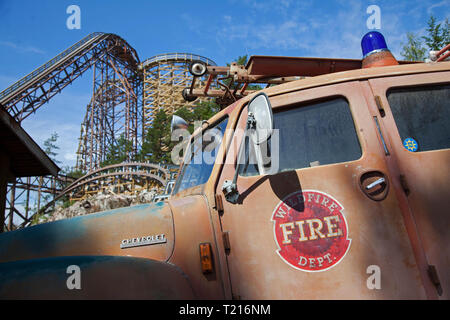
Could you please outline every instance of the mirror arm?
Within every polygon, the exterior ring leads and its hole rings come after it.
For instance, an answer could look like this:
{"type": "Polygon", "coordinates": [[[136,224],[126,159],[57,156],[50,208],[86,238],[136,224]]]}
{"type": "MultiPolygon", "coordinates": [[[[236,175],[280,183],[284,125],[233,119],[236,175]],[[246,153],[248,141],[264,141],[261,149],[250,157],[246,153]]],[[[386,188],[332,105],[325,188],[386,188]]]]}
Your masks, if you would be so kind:
{"type": "Polygon", "coordinates": [[[243,151],[245,148],[245,140],[247,136],[248,129],[252,129],[256,128],[256,120],[253,114],[249,111],[246,128],[244,132],[244,136],[238,152],[237,163],[233,179],[232,181],[228,180],[225,180],[222,187],[223,192],[227,201],[234,204],[237,203],[240,194],[237,188],[237,180],[240,169],[243,151]]]}

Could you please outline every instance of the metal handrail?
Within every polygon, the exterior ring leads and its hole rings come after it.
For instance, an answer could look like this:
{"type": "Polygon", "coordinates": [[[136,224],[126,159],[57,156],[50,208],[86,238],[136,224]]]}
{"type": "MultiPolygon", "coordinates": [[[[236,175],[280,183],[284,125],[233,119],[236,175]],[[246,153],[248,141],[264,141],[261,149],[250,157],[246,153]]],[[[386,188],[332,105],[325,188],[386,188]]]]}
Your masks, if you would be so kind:
{"type": "Polygon", "coordinates": [[[4,101],[6,97],[10,95],[29,82],[35,79],[53,66],[59,62],[64,58],[78,49],[82,47],[95,38],[105,34],[101,32],[95,32],[90,34],[64,51],[59,54],[35,70],[19,80],[12,85],[1,92],[0,93],[0,101],[4,101]]]}
{"type": "Polygon", "coordinates": [[[180,60],[187,61],[200,61],[204,62],[208,65],[212,66],[216,66],[216,63],[212,60],[202,56],[190,53],[167,53],[165,54],[160,54],[149,58],[145,60],[142,64],[143,67],[145,67],[156,62],[165,61],[176,61],[180,60]]]}

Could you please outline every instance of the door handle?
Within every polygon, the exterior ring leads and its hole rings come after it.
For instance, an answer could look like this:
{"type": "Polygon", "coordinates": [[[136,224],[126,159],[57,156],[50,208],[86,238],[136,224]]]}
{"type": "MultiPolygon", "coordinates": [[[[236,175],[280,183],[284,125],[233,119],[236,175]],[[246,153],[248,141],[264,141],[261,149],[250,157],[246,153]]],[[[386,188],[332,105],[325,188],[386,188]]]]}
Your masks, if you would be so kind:
{"type": "Polygon", "coordinates": [[[389,183],[388,179],[386,175],[380,171],[376,170],[371,170],[363,173],[359,176],[358,180],[361,190],[366,196],[375,201],[380,201],[385,199],[389,191],[389,183]]]}
{"type": "Polygon", "coordinates": [[[384,183],[386,181],[384,177],[380,178],[372,183],[366,186],[366,189],[369,190],[380,184],[384,183]]]}

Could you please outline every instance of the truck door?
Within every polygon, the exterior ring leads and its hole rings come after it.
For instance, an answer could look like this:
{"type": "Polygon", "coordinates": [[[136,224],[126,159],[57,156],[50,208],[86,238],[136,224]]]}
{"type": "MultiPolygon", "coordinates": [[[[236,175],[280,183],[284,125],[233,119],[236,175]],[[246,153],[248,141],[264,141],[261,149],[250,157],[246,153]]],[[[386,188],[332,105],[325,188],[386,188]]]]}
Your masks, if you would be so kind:
{"type": "Polygon", "coordinates": [[[384,109],[385,116],[380,118],[385,128],[390,151],[396,156],[406,198],[418,231],[418,237],[424,250],[428,265],[428,273],[441,299],[450,299],[450,158],[450,72],[439,72],[426,74],[402,76],[383,79],[377,79],[369,81],[374,94],[379,101],[379,107],[384,109]]]}
{"type": "MultiPolygon", "coordinates": [[[[223,197],[222,231],[228,244],[227,257],[233,297],[245,299],[422,299],[428,296],[414,255],[397,198],[392,189],[391,176],[386,163],[386,147],[379,129],[379,116],[367,107],[367,93],[360,82],[356,81],[298,91],[270,97],[274,115],[274,126],[277,130],[270,140],[273,167],[278,153],[278,173],[260,176],[256,165],[246,164],[241,166],[237,184],[240,195],[236,204],[226,201],[222,191],[223,181],[233,179],[237,152],[229,152],[217,185],[216,193],[223,197]],[[277,134],[279,139],[278,150],[276,146],[277,134]]],[[[236,126],[243,130],[248,117],[245,108],[236,126]]],[[[237,146],[241,144],[242,135],[235,134],[230,144],[237,146]]],[[[251,150],[246,148],[246,154],[251,155],[251,150]]]]}

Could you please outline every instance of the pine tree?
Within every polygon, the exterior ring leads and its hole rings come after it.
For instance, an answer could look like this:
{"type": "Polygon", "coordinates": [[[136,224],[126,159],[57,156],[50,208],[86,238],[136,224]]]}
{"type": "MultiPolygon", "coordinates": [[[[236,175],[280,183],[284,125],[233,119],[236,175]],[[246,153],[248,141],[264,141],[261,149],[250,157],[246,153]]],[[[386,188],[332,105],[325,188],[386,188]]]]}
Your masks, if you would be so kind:
{"type": "Polygon", "coordinates": [[[436,24],[436,19],[434,16],[430,16],[428,23],[428,27],[426,30],[429,35],[421,37],[424,39],[426,45],[428,46],[429,50],[437,51],[441,49],[447,44],[448,39],[449,27],[448,20],[447,18],[446,23],[441,30],[441,24],[436,24]]]}
{"type": "Polygon", "coordinates": [[[57,164],[61,163],[61,161],[58,161],[56,158],[58,154],[58,153],[55,151],[60,149],[59,146],[56,145],[56,143],[59,137],[57,133],[55,131],[48,139],[44,141],[44,152],[57,164]]]}
{"type": "Polygon", "coordinates": [[[448,18],[446,18],[444,27],[443,28],[442,32],[443,42],[444,42],[443,45],[445,46],[449,44],[450,44],[450,24],[448,18]]]}
{"type": "MultiPolygon", "coordinates": [[[[172,117],[167,115],[163,110],[161,110],[156,113],[153,123],[152,128],[149,128],[144,138],[143,144],[138,156],[139,161],[147,161],[155,163],[171,163],[171,152],[173,148],[180,141],[171,141],[171,132],[170,127],[172,117]]],[[[191,110],[186,107],[183,107],[177,110],[174,114],[181,117],[189,124],[188,129],[191,134],[194,130],[194,122],[199,121],[208,120],[221,109],[214,101],[203,101],[197,103],[191,110]]]]}
{"type": "Polygon", "coordinates": [[[141,150],[138,156],[140,161],[149,161],[153,163],[166,163],[170,161],[170,147],[171,143],[170,138],[170,119],[167,115],[164,110],[160,109],[156,114],[153,120],[152,127],[148,129],[144,139],[141,150]]]}
{"type": "Polygon", "coordinates": [[[406,60],[413,61],[423,61],[426,57],[426,50],[423,46],[422,42],[418,36],[412,33],[408,32],[407,35],[408,40],[407,44],[403,46],[401,54],[406,60]]]}
{"type": "Polygon", "coordinates": [[[105,161],[102,162],[100,166],[103,167],[110,165],[124,162],[128,160],[130,154],[133,150],[133,142],[126,139],[122,133],[119,138],[109,149],[105,157],[105,161]]]}

